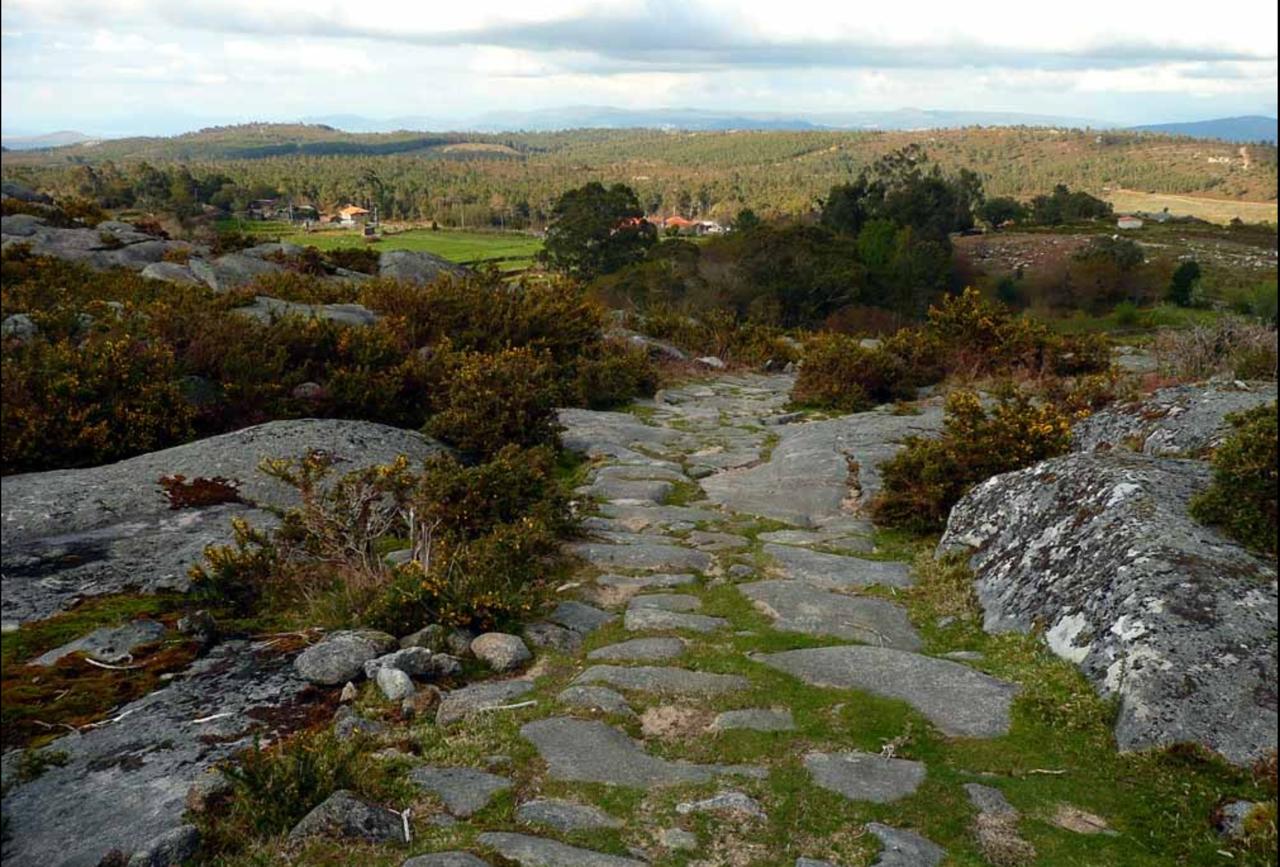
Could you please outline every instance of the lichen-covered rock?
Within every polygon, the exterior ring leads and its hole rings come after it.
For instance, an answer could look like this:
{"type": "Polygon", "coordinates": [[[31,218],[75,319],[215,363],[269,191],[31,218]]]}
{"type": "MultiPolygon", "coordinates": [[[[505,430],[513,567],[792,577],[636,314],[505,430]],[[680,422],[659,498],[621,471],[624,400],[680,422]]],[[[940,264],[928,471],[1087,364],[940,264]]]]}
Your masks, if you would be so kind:
{"type": "Polygon", "coordinates": [[[481,635],[471,642],[471,650],[474,655],[496,672],[507,672],[515,670],[533,657],[523,641],[518,636],[502,633],[489,632],[481,635]]]}
{"type": "Polygon", "coordinates": [[[1225,419],[1227,415],[1277,401],[1277,383],[1253,382],[1242,386],[1233,384],[1183,385],[1159,390],[1141,401],[1113,406],[1096,413],[1075,426],[1072,436],[1073,450],[1085,452],[1123,448],[1156,456],[1187,456],[1198,455],[1218,445],[1232,429],[1225,419]]]}
{"type": "Polygon", "coordinates": [[[382,252],[379,262],[379,273],[380,277],[422,284],[430,283],[443,274],[458,276],[466,273],[466,269],[440,257],[421,251],[397,250],[382,252]]]}
{"type": "Polygon", "coordinates": [[[358,678],[364,669],[365,663],[378,657],[397,645],[396,639],[392,636],[371,630],[335,632],[303,651],[296,659],[294,665],[299,676],[314,684],[325,686],[336,686],[358,678]]]}
{"type": "Polygon", "coordinates": [[[377,314],[361,305],[352,303],[336,304],[309,304],[287,301],[259,294],[252,305],[234,308],[233,312],[263,323],[268,323],[285,316],[300,316],[306,318],[328,320],[342,325],[355,326],[372,325],[379,318],[377,314]]]}
{"type": "Polygon", "coordinates": [[[190,566],[201,561],[206,546],[232,543],[231,518],[242,517],[263,530],[273,527],[278,519],[265,507],[286,508],[298,503],[297,491],[258,470],[263,458],[299,457],[312,447],[334,456],[343,472],[390,461],[403,454],[416,464],[444,447],[421,434],[371,422],[328,419],[300,419],[266,423],[98,467],[13,475],[0,479],[0,521],[3,527],[3,593],[0,605],[5,620],[24,621],[46,617],[84,596],[127,591],[187,590],[190,566]],[[180,474],[187,479],[222,477],[237,482],[241,501],[175,510],[158,483],[161,476],[180,474]]]}
{"type": "Polygon", "coordinates": [[[1187,516],[1187,500],[1209,482],[1210,469],[1199,461],[1161,459],[1127,452],[1072,454],[994,478],[976,488],[954,508],[939,551],[969,550],[987,630],[1028,632],[1043,623],[1051,650],[1078,665],[1103,694],[1119,698],[1116,738],[1123,749],[1138,749],[1186,741],[1201,743],[1236,763],[1248,763],[1276,747],[1277,699],[1277,596],[1275,567],[1187,516]]]}
{"type": "Polygon", "coordinates": [[[369,803],[347,790],[338,790],[308,813],[289,833],[289,838],[295,840],[318,836],[324,836],[348,840],[361,840],[376,843],[404,842],[403,823],[399,815],[389,809],[369,803]]]}

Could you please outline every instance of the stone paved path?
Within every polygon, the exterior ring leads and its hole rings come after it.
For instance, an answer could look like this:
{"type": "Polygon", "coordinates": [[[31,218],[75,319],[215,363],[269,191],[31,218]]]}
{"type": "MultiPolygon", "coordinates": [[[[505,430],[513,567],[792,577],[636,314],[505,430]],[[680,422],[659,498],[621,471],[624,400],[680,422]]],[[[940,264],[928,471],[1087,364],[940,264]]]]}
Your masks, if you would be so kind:
{"type": "MultiPolygon", "coordinates": [[[[703,788],[667,818],[602,811],[577,799],[525,798],[514,814],[527,833],[485,832],[477,841],[518,864],[839,864],[817,839],[773,849],[725,836],[725,816],[739,824],[768,822],[767,808],[739,788],[766,793],[774,768],[792,766],[814,795],[889,807],[913,797],[929,778],[928,764],[885,748],[875,753],[803,738],[800,712],[761,693],[759,676],[785,677],[791,689],[841,690],[830,703],[838,708],[861,701],[900,701],[944,736],[989,738],[1006,733],[1014,687],[959,662],[922,655],[924,642],[895,595],[912,585],[908,564],[875,558],[874,529],[849,498],[850,487],[868,497],[880,483],[874,466],[892,454],[903,437],[937,430],[940,414],[933,405],[913,417],[880,412],[806,424],[785,411],[791,378],[743,375],[669,389],[635,413],[562,412],[566,443],[590,458],[590,470],[578,493],[589,500],[586,537],[570,548],[586,564],[550,621],[585,637],[565,653],[571,671],[553,700],[521,725],[520,736],[538,756],[532,767],[551,782],[643,791],[647,803],[667,789],[703,788]],[[626,829],[627,857],[590,849],[584,829],[626,829]],[[743,763],[741,748],[718,755],[717,738],[770,737],[770,748],[743,763]],[[799,645],[752,647],[758,629],[742,629],[744,617],[796,638],[799,645]],[[690,820],[704,807],[719,820],[709,825],[690,820]]],[[[882,810],[862,830],[880,849],[877,865],[932,865],[944,858],[943,850],[882,810]]],[[[493,706],[526,694],[528,680],[494,694],[493,706]]],[[[464,719],[466,700],[445,697],[448,720],[464,719]]]]}

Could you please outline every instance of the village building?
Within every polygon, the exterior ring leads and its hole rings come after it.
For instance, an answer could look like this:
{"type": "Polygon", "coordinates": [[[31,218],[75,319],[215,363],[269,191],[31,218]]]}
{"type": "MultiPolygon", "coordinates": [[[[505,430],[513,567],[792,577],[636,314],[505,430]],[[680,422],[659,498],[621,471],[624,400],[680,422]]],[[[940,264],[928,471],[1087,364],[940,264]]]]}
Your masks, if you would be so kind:
{"type": "Polygon", "coordinates": [[[1121,229],[1139,229],[1143,227],[1144,223],[1143,219],[1135,215],[1127,214],[1123,215],[1119,215],[1117,219],[1117,227],[1121,229]]]}
{"type": "Polygon", "coordinates": [[[370,211],[364,208],[353,205],[348,205],[338,209],[335,215],[335,221],[344,226],[354,226],[366,222],[369,217],[370,211]]]}

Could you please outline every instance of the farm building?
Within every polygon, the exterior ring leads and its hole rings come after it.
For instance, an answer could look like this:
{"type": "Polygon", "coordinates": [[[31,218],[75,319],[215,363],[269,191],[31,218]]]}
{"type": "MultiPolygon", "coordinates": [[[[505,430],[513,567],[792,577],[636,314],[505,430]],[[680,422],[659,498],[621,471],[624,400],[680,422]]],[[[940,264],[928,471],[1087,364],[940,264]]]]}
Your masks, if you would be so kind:
{"type": "Polygon", "coordinates": [[[352,205],[347,205],[337,210],[336,215],[336,221],[345,226],[352,226],[363,223],[368,219],[370,213],[367,209],[352,205]]]}
{"type": "Polygon", "coordinates": [[[1121,229],[1139,229],[1143,227],[1144,223],[1143,219],[1135,215],[1120,215],[1117,220],[1117,227],[1121,229]]]}
{"type": "Polygon", "coordinates": [[[278,207],[278,200],[274,199],[259,199],[251,202],[246,206],[245,215],[246,219],[265,220],[273,219],[278,207]]]}

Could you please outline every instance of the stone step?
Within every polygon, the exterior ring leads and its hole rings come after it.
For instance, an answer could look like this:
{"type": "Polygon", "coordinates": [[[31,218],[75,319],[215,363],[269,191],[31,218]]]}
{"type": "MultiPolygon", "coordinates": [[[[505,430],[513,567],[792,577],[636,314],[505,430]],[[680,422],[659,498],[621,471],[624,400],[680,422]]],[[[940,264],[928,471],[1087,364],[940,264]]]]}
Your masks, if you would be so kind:
{"type": "Polygon", "coordinates": [[[899,800],[914,793],[927,776],[924,763],[853,751],[841,753],[810,753],[804,757],[804,764],[815,785],[842,795],[851,800],[885,804],[899,800]]]}
{"type": "Polygon", "coordinates": [[[670,612],[680,612],[685,613],[695,611],[701,607],[701,600],[697,597],[686,594],[647,594],[632,598],[629,603],[628,608],[632,610],[641,609],[657,609],[670,612]]]}
{"type": "Polygon", "coordinates": [[[624,625],[627,630],[635,632],[643,631],[680,630],[701,633],[708,633],[730,626],[729,621],[718,617],[669,611],[664,609],[642,607],[629,609],[624,616],[624,625]]]}
{"type": "Polygon", "coordinates": [[[477,842],[498,852],[502,857],[516,862],[524,867],[645,867],[647,862],[631,858],[612,855],[576,847],[556,841],[523,834],[503,832],[488,832],[478,835],[477,842]]]}
{"type": "Polygon", "coordinates": [[[737,675],[707,673],[674,667],[597,665],[589,668],[576,678],[574,683],[578,685],[603,684],[624,690],[630,690],[669,695],[708,697],[748,689],[751,683],[747,678],[737,675]]]}
{"type": "Polygon", "coordinates": [[[760,656],[759,661],[814,686],[862,690],[879,696],[905,701],[925,716],[944,733],[953,736],[992,738],[1007,734],[1010,726],[1010,704],[1020,688],[955,662],[890,648],[865,646],[843,646],[788,651],[760,656]]]}
{"type": "Polygon", "coordinates": [[[554,779],[573,782],[589,782],[646,789],[653,787],[707,782],[719,776],[732,775],[761,777],[761,769],[735,766],[702,765],[665,759],[647,754],[639,742],[603,722],[562,717],[554,717],[529,723],[520,728],[522,737],[531,742],[547,766],[549,776],[554,779]]]}
{"type": "Polygon", "coordinates": [[[783,578],[808,582],[816,586],[840,589],[855,589],[878,585],[897,588],[910,587],[913,583],[910,565],[895,561],[877,561],[848,556],[825,553],[788,545],[766,544],[762,551],[774,560],[777,570],[783,578]]]}
{"type": "Polygon", "coordinates": [[[775,629],[817,637],[838,638],[907,650],[920,650],[924,644],[912,625],[903,607],[884,599],[849,596],[830,592],[799,581],[764,581],[738,586],[738,590],[762,612],[773,619],[775,629]]]}
{"type": "Polygon", "coordinates": [[[632,544],[612,544],[592,542],[576,543],[568,546],[568,551],[598,568],[608,570],[621,568],[642,571],[669,572],[705,572],[711,567],[713,560],[710,554],[663,542],[646,540],[632,544]]]}
{"type": "Polygon", "coordinates": [[[600,661],[657,661],[673,659],[683,654],[686,648],[686,642],[680,638],[668,637],[638,638],[598,648],[586,654],[588,659],[600,661]]]}

